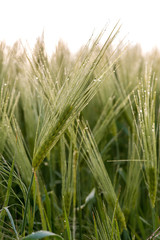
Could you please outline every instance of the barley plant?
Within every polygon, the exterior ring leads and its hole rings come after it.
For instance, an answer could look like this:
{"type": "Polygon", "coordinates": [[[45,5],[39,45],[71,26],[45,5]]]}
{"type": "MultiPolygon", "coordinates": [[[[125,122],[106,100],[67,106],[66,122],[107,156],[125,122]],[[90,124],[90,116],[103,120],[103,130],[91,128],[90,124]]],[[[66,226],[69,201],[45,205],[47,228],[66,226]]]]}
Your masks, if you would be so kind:
{"type": "Polygon", "coordinates": [[[160,109],[159,105],[160,81],[159,61],[160,55],[157,49],[147,54],[142,54],[140,46],[126,46],[123,40],[115,47],[114,41],[120,30],[120,26],[118,22],[110,33],[106,26],[96,38],[92,36],[86,44],[74,56],[61,40],[50,58],[46,53],[43,34],[37,41],[33,50],[24,48],[18,41],[13,47],[8,47],[4,42],[0,43],[0,198],[1,202],[0,215],[0,239],[5,240],[13,239],[20,240],[25,239],[104,240],[160,239],[160,209],[159,205],[160,195],[159,168],[160,150],[160,109]]]}

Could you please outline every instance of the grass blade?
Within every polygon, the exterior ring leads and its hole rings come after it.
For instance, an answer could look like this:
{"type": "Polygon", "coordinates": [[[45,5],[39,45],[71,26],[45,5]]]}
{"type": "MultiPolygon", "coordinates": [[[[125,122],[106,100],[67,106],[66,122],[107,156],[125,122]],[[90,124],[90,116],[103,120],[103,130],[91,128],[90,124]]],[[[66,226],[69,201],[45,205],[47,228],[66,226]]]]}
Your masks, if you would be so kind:
{"type": "Polygon", "coordinates": [[[44,231],[40,230],[42,231],[38,231],[31,234],[21,239],[26,240],[41,239],[47,237],[54,237],[54,239],[60,240],[64,240],[62,237],[54,233],[48,231],[44,231]]]}
{"type": "Polygon", "coordinates": [[[13,229],[15,233],[17,239],[19,239],[18,234],[18,233],[15,226],[14,221],[10,212],[8,208],[9,207],[4,207],[3,209],[5,210],[9,218],[13,229]]]}

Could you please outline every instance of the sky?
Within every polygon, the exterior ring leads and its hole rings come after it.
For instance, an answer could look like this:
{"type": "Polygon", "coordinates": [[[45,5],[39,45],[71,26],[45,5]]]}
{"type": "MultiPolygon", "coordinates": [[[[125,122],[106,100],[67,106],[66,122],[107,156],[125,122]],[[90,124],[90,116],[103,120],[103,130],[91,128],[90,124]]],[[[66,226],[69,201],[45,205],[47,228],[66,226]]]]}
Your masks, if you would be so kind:
{"type": "Polygon", "coordinates": [[[0,41],[4,41],[9,45],[13,45],[13,43],[19,39],[24,43],[28,42],[28,43],[32,49],[36,40],[42,33],[44,30],[44,36],[46,48],[49,53],[55,50],[55,47],[59,40],[63,40],[68,46],[71,52],[75,53],[81,46],[87,42],[94,30],[96,36],[108,22],[113,29],[114,24],[119,20],[122,25],[121,32],[119,36],[119,40],[126,36],[126,39],[132,44],[140,43],[142,47],[143,51],[149,51],[156,47],[160,49],[160,31],[159,27],[160,23],[160,0],[90,0],[0,0],[0,41]]]}

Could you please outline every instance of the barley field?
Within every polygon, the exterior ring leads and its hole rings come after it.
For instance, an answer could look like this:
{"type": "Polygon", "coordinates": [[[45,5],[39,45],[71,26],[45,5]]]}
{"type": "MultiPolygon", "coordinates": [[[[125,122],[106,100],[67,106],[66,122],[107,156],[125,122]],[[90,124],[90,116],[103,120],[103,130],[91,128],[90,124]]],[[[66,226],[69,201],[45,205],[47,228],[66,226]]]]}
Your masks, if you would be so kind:
{"type": "Polygon", "coordinates": [[[5,240],[13,239],[20,240],[40,239],[83,240],[143,240],[160,239],[160,183],[159,179],[160,149],[160,53],[156,50],[146,54],[142,53],[140,46],[126,46],[122,40],[115,48],[114,42],[120,30],[120,26],[118,23],[108,35],[103,44],[100,44],[101,38],[109,30],[105,29],[95,38],[90,38],[87,44],[81,48],[74,56],[63,42],[59,42],[54,53],[49,57],[46,52],[43,37],[38,38],[35,48],[29,51],[18,42],[12,47],[8,47],[4,42],[0,43],[0,239],[5,240]]]}

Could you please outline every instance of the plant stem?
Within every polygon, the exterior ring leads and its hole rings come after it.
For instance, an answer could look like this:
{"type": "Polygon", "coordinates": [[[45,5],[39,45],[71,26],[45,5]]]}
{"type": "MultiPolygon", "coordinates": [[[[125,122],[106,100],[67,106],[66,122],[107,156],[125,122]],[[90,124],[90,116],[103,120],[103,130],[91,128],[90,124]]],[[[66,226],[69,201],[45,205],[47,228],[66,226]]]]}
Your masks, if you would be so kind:
{"type": "Polygon", "coordinates": [[[157,230],[156,229],[156,220],[155,217],[156,219],[155,212],[155,207],[153,208],[152,206],[152,219],[153,231],[157,230]]]}
{"type": "Polygon", "coordinates": [[[29,198],[30,196],[31,189],[33,182],[34,174],[34,170],[32,173],[30,184],[28,189],[26,201],[25,206],[24,214],[24,218],[22,223],[21,234],[23,234],[25,228],[26,222],[27,211],[29,198]]]}
{"type": "Polygon", "coordinates": [[[73,184],[74,188],[73,197],[73,240],[75,240],[76,234],[76,183],[77,185],[76,180],[76,176],[77,178],[76,173],[76,168],[77,162],[78,152],[75,150],[73,154],[73,184]]]}

